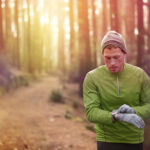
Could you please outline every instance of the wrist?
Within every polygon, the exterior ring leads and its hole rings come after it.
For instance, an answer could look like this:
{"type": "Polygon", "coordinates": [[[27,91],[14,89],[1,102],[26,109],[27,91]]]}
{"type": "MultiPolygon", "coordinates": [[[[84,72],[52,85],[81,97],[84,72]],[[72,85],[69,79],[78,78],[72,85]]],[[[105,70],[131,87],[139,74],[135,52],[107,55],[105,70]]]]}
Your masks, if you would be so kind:
{"type": "Polygon", "coordinates": [[[117,113],[113,113],[112,111],[112,121],[114,122],[118,120],[117,117],[117,113]]]}

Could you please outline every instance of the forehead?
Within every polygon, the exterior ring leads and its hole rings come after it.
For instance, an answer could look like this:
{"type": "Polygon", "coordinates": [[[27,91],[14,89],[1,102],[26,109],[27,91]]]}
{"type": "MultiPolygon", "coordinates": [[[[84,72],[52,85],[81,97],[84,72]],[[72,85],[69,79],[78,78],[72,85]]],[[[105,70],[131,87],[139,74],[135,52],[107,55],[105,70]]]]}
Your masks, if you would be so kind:
{"type": "Polygon", "coordinates": [[[112,47],[113,48],[105,48],[104,50],[104,54],[103,52],[104,58],[106,56],[110,56],[123,55],[124,54],[120,48],[116,48],[112,47]]]}

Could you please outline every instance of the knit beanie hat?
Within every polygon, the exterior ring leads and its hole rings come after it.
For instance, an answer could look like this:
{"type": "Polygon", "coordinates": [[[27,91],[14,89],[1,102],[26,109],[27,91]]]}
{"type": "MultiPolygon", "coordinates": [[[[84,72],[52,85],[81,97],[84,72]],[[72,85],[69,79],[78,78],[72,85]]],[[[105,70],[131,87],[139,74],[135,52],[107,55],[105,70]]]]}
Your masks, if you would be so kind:
{"type": "Polygon", "coordinates": [[[109,45],[114,45],[112,46],[118,47],[125,53],[127,53],[127,50],[125,42],[121,34],[120,34],[115,31],[108,31],[104,37],[103,38],[101,44],[101,48],[102,54],[104,49],[104,48],[109,45]]]}

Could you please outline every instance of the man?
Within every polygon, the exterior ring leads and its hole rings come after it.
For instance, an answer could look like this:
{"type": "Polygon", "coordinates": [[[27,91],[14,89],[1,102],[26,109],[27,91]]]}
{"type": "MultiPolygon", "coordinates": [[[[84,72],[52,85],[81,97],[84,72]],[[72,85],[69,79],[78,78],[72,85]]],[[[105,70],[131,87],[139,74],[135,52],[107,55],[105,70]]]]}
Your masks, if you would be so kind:
{"type": "Polygon", "coordinates": [[[143,120],[150,117],[150,79],[147,75],[141,68],[125,63],[125,59],[127,51],[122,35],[114,31],[109,31],[104,37],[101,44],[101,48],[104,59],[105,65],[99,67],[87,73],[84,81],[83,88],[84,103],[87,119],[95,124],[95,126],[98,150],[142,150],[144,138],[144,125],[145,125],[143,120]]]}

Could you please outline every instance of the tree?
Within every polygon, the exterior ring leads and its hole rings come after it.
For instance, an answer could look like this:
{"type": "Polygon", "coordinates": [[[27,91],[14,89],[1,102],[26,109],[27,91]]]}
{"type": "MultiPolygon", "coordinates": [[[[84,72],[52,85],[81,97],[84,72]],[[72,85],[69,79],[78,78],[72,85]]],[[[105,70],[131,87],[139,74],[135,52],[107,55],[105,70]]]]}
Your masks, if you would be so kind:
{"type": "MultiPolygon", "coordinates": [[[[150,27],[148,33],[149,34],[148,39],[148,53],[150,57],[150,27]]],[[[150,24],[150,0],[148,2],[149,6],[148,9],[149,7],[148,11],[149,9],[148,20],[148,24],[150,24]]],[[[148,71],[150,77],[150,59],[148,62],[148,71]]]]}
{"type": "Polygon", "coordinates": [[[128,61],[134,64],[136,64],[136,60],[133,58],[135,58],[137,54],[137,50],[136,37],[134,33],[136,26],[134,25],[136,25],[135,21],[136,15],[135,17],[136,7],[136,0],[126,0],[125,4],[121,4],[124,5],[124,10],[123,14],[120,19],[120,20],[122,19],[123,20],[121,25],[125,27],[125,32],[122,28],[122,32],[125,33],[126,37],[125,35],[126,42],[128,45],[128,58],[127,56],[128,61]],[[131,11],[128,11],[129,10],[131,11]]]}
{"type": "Polygon", "coordinates": [[[59,14],[58,18],[59,16],[58,20],[59,18],[58,24],[59,22],[59,28],[58,43],[58,67],[61,71],[65,72],[66,67],[65,65],[65,61],[64,46],[64,41],[65,43],[64,38],[64,34],[65,36],[64,31],[64,23],[63,25],[64,19],[64,15],[63,8],[64,10],[63,6],[63,2],[59,2],[59,14]]]}
{"type": "MultiPolygon", "coordinates": [[[[143,65],[143,67],[148,74],[150,75],[150,59],[149,61],[150,53],[150,30],[149,26],[148,26],[145,30],[144,28],[144,34],[146,34],[142,36],[145,36],[147,38],[147,42],[144,43],[148,45],[145,46],[148,48],[145,52],[143,62],[144,60],[143,65]]],[[[149,25],[150,24],[150,0],[146,1],[148,2],[143,2],[143,6],[144,6],[147,8],[142,11],[147,12],[148,15],[146,16],[149,18],[143,20],[144,24],[147,23],[149,25]],[[148,21],[146,22],[145,20],[146,20],[148,21]]]]}
{"type": "Polygon", "coordinates": [[[102,0],[102,7],[103,5],[102,10],[102,37],[106,34],[107,28],[107,20],[106,7],[106,0],[102,0]]]}
{"type": "Polygon", "coordinates": [[[90,70],[92,65],[91,62],[91,54],[90,43],[89,32],[89,28],[88,11],[88,1],[86,0],[80,0],[76,1],[78,2],[78,17],[79,33],[79,66],[80,82],[80,93],[82,96],[83,81],[86,73],[90,70]]]}
{"type": "Polygon", "coordinates": [[[32,58],[30,60],[31,64],[30,62],[32,72],[37,73],[35,72],[39,73],[42,72],[43,68],[43,42],[44,44],[43,39],[43,29],[44,23],[42,26],[40,21],[41,17],[40,19],[40,13],[43,12],[43,8],[41,7],[37,12],[37,8],[39,7],[38,1],[33,1],[34,5],[33,7],[34,13],[35,13],[34,18],[31,25],[31,22],[30,25],[30,43],[32,42],[32,44],[30,44],[30,57],[32,58]]]}
{"type": "Polygon", "coordinates": [[[95,0],[91,0],[92,4],[92,16],[93,30],[93,58],[92,56],[93,60],[93,67],[96,67],[97,65],[97,51],[96,47],[97,43],[97,19],[95,11],[96,12],[95,0]]]}
{"type": "Polygon", "coordinates": [[[74,54],[74,42],[75,38],[74,27],[74,0],[70,0],[69,2],[70,14],[69,12],[70,24],[70,64],[72,65],[73,64],[74,54]]]}
{"type": "Polygon", "coordinates": [[[31,32],[31,28],[30,13],[30,0],[27,0],[27,11],[28,21],[27,32],[27,36],[28,42],[27,40],[28,50],[28,70],[31,74],[33,70],[32,66],[32,62],[31,59],[32,61],[31,47],[31,35],[30,37],[31,32]]]}
{"type": "MultiPolygon", "coordinates": [[[[148,34],[148,52],[150,56],[150,29],[149,27],[148,34]]],[[[149,10],[148,15],[148,23],[150,26],[150,0],[148,2],[148,12],[149,10]]]]}
{"type": "MultiPolygon", "coordinates": [[[[3,20],[2,15],[2,7],[0,7],[0,52],[2,50],[4,46],[3,45],[3,28],[2,24],[3,20]]],[[[2,6],[2,0],[0,0],[0,6],[2,6]]]]}
{"type": "Polygon", "coordinates": [[[7,50],[9,50],[11,47],[11,40],[10,40],[12,36],[11,29],[11,10],[9,6],[9,1],[7,1],[9,0],[5,1],[5,42],[6,44],[5,45],[7,50]]]}
{"type": "Polygon", "coordinates": [[[114,30],[115,30],[119,32],[120,30],[118,16],[119,12],[118,14],[118,0],[110,0],[110,19],[111,29],[114,30]]]}
{"type": "Polygon", "coordinates": [[[137,6],[138,20],[138,29],[137,44],[137,65],[141,67],[142,67],[142,61],[144,50],[144,39],[143,35],[144,31],[143,16],[143,0],[137,0],[137,6]]]}
{"type": "Polygon", "coordinates": [[[15,64],[19,69],[20,67],[20,61],[19,48],[19,29],[18,16],[19,13],[18,8],[18,2],[19,4],[18,0],[15,0],[15,22],[17,35],[16,38],[16,45],[15,54],[15,58],[16,62],[15,60],[15,64]]]}

